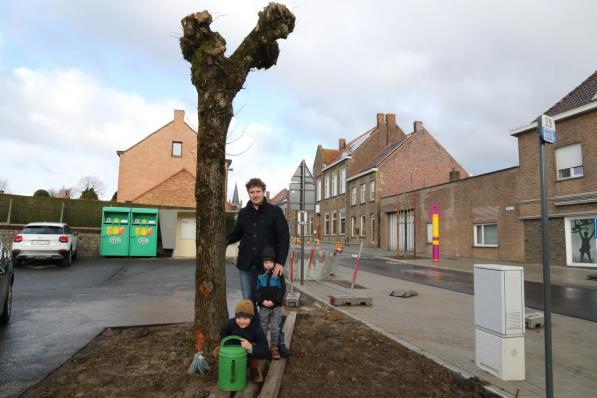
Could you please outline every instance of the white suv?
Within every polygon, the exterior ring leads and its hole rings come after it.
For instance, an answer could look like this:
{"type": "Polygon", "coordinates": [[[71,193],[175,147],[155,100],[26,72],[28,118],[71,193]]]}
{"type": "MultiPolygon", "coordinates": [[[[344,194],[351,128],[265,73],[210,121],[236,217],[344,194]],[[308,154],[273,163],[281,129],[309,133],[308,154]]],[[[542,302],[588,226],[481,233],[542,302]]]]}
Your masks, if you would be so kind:
{"type": "Polygon", "coordinates": [[[22,261],[39,259],[48,260],[57,259],[62,261],[62,265],[69,266],[73,260],[77,258],[77,254],[78,232],[72,233],[69,225],[62,223],[40,222],[27,224],[20,233],[15,236],[12,246],[13,265],[18,266],[22,261]]]}

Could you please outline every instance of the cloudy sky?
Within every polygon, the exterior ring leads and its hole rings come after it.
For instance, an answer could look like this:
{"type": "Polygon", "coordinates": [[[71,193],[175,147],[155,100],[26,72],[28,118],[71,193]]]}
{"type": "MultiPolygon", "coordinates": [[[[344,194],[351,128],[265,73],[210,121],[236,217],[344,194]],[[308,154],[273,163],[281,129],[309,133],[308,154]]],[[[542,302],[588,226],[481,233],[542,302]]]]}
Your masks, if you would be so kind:
{"type": "MultiPolygon", "coordinates": [[[[229,136],[228,154],[232,161],[229,198],[236,181],[241,188],[251,176],[262,176],[273,194],[283,188],[302,159],[312,166],[317,144],[336,148],[339,137],[354,138],[374,125],[376,112],[395,113],[402,130],[411,133],[413,120],[422,120],[425,126],[468,171],[475,175],[517,165],[517,146],[509,130],[528,124],[597,69],[596,25],[597,2],[589,0],[545,1],[340,1],[290,0],[285,3],[297,17],[295,32],[282,42],[278,64],[269,70],[252,72],[235,101],[236,113],[229,136]]],[[[95,176],[107,186],[102,198],[110,198],[116,189],[118,176],[118,151],[127,148],[172,119],[174,108],[186,110],[188,124],[197,126],[196,92],[189,79],[189,64],[182,58],[177,40],[181,33],[180,19],[191,12],[209,10],[215,19],[211,27],[227,40],[227,54],[231,54],[257,21],[257,14],[268,2],[255,0],[221,1],[129,0],[125,1],[24,0],[0,2],[0,180],[7,180],[10,193],[30,195],[37,189],[74,186],[83,176],[95,176]]]]}

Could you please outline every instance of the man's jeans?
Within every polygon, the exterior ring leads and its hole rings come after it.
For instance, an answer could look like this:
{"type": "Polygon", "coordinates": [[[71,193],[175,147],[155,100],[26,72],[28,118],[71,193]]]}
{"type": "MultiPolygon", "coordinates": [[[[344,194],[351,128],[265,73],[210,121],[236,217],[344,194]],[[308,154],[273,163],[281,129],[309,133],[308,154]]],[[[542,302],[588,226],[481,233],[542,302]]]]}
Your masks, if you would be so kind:
{"type": "MultiPolygon", "coordinates": [[[[239,270],[239,277],[241,286],[241,290],[243,299],[247,299],[254,302],[253,291],[253,286],[255,283],[257,275],[255,268],[250,269],[252,270],[246,271],[239,270]]],[[[281,316],[280,321],[279,331],[280,329],[278,345],[285,345],[285,337],[283,331],[283,324],[281,316]]],[[[259,315],[256,306],[255,311],[254,321],[260,323],[259,315]]]]}

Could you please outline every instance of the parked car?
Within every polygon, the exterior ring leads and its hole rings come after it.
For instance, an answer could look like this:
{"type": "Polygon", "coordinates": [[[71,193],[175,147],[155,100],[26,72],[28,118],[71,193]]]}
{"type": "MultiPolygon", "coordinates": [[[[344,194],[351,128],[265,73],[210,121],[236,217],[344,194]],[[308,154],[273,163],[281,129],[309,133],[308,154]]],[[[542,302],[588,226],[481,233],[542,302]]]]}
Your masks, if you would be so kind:
{"type": "Polygon", "coordinates": [[[19,266],[23,261],[32,260],[60,260],[64,266],[69,266],[77,257],[77,253],[78,233],[71,231],[70,225],[63,223],[41,222],[36,222],[27,224],[20,233],[15,236],[12,246],[12,258],[15,266],[19,266]]]}
{"type": "Polygon", "coordinates": [[[14,279],[13,267],[9,250],[0,239],[0,324],[6,324],[10,319],[12,308],[12,287],[14,279]]]}

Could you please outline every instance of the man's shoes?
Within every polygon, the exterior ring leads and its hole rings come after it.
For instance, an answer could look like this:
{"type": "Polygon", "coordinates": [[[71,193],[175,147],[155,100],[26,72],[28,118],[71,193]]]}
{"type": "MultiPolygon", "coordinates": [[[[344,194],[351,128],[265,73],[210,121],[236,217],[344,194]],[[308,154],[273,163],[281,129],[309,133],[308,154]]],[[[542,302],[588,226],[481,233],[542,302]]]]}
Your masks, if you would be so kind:
{"type": "Polygon", "coordinates": [[[280,356],[284,358],[289,357],[291,354],[285,344],[281,344],[277,346],[279,353],[280,356]]]}
{"type": "Polygon", "coordinates": [[[280,352],[278,348],[278,346],[272,346],[271,349],[271,356],[273,360],[279,360],[281,357],[280,352]]]}

